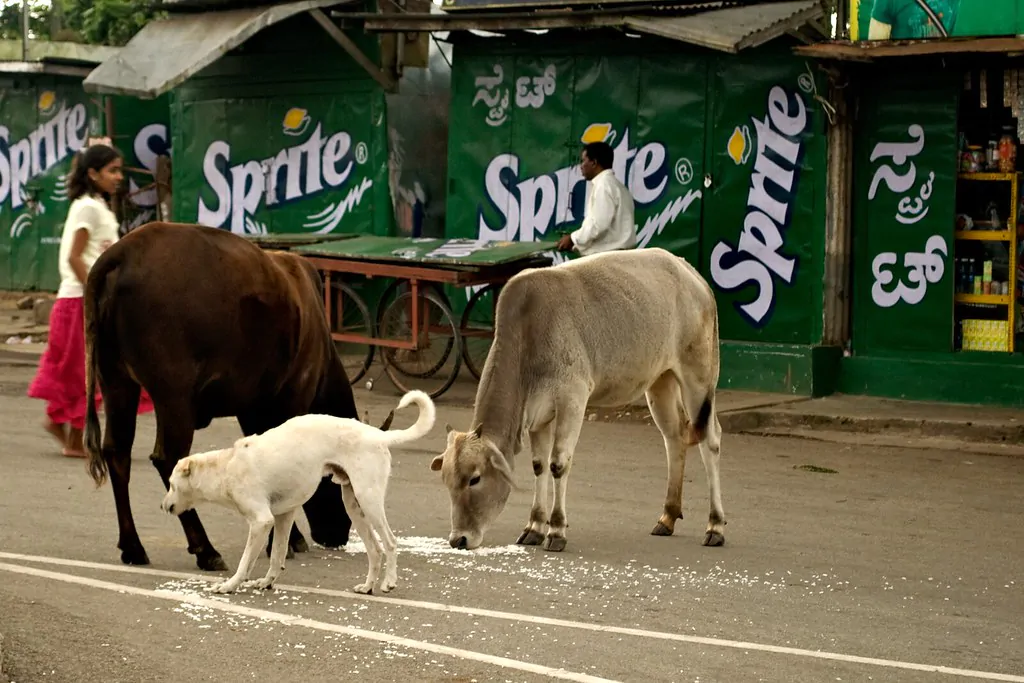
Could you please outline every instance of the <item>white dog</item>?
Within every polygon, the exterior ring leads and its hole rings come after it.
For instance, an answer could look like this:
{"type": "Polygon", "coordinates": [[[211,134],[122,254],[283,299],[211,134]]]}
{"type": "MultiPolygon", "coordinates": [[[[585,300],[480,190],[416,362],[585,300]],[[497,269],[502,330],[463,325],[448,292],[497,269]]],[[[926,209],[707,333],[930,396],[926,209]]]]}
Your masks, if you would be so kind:
{"type": "Polygon", "coordinates": [[[420,412],[416,423],[406,430],[384,431],[356,420],[313,414],[296,417],[262,434],[239,439],[232,448],[191,455],[179,461],[171,474],[168,491],[160,507],[167,513],[181,515],[199,502],[214,502],[237,510],[250,524],[245,550],[233,577],[212,587],[215,592],[228,593],[237,589],[250,574],[273,526],[274,534],[269,570],[255,585],[262,589],[271,587],[284,569],[289,533],[299,508],[313,495],[322,477],[329,475],[342,487],[343,500],[354,527],[366,548],[369,566],[366,582],[353,588],[358,593],[371,594],[381,569],[381,545],[373,531],[381,536],[386,563],[384,577],[378,589],[386,593],[397,585],[397,540],[387,521],[384,504],[391,465],[390,446],[416,441],[430,432],[435,420],[435,406],[429,397],[419,390],[404,394],[397,409],[416,403],[420,412]]]}

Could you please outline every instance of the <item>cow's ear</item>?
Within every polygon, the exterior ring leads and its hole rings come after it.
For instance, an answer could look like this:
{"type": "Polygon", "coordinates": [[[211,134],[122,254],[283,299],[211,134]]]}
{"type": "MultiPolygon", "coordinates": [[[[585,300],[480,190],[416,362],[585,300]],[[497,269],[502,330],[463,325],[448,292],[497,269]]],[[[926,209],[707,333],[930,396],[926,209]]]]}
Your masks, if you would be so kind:
{"type": "Polygon", "coordinates": [[[442,469],[443,461],[443,454],[438,456],[437,456],[431,461],[430,466],[430,470],[437,472],[442,469]]]}
{"type": "Polygon", "coordinates": [[[483,427],[482,422],[475,427],[472,431],[473,436],[479,439],[482,437],[482,433],[483,427]]]}

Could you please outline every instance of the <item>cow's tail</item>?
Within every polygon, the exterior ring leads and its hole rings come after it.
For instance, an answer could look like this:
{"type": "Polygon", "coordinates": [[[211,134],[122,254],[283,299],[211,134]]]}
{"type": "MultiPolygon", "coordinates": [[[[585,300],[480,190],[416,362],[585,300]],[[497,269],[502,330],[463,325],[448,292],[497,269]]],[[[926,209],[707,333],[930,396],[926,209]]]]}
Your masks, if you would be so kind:
{"type": "Polygon", "coordinates": [[[414,403],[419,407],[419,415],[416,422],[407,429],[388,431],[382,435],[382,440],[390,446],[416,441],[428,434],[434,425],[436,414],[434,403],[427,394],[421,391],[415,390],[404,394],[397,407],[398,411],[414,403]]]}
{"type": "Polygon", "coordinates": [[[108,273],[118,265],[114,258],[100,258],[89,273],[83,298],[83,304],[86,363],[86,418],[84,434],[84,442],[88,457],[87,470],[99,488],[107,478],[107,464],[103,456],[101,446],[101,428],[96,407],[97,370],[96,347],[98,340],[99,319],[101,314],[100,308],[104,293],[104,286],[108,273]]]}

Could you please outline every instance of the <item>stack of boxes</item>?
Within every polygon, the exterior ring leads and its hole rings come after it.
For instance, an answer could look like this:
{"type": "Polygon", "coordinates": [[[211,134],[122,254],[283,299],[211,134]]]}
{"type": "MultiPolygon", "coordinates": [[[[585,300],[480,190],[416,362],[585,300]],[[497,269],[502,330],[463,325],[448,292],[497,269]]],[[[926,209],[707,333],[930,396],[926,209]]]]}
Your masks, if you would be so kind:
{"type": "Polygon", "coordinates": [[[962,324],[962,350],[967,351],[1009,351],[1008,344],[1009,340],[1008,333],[1008,321],[972,319],[963,319],[962,324]]]}

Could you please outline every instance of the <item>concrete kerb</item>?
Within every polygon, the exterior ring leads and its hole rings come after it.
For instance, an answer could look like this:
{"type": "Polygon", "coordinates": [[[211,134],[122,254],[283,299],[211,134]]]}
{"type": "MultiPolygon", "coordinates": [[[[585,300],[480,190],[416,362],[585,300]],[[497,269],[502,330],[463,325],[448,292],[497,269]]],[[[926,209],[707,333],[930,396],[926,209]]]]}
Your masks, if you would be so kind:
{"type": "MultiPolygon", "coordinates": [[[[1024,457],[1024,411],[982,409],[977,407],[880,400],[863,397],[833,396],[818,399],[780,394],[724,391],[718,391],[718,414],[724,433],[766,436],[786,436],[852,443],[862,440],[877,445],[926,448],[949,446],[955,442],[972,445],[972,451],[1024,457]]],[[[589,409],[587,420],[653,423],[645,403],[641,402],[615,409],[589,409]]],[[[439,405],[471,407],[475,396],[476,383],[468,377],[459,379],[438,401],[439,405]]],[[[4,349],[0,345],[0,366],[26,368],[38,365],[38,354],[26,349],[4,349]]],[[[28,387],[20,382],[0,379],[0,393],[7,395],[22,394],[28,387]]],[[[353,387],[360,405],[365,390],[360,382],[353,387]]],[[[385,377],[382,386],[374,392],[394,390],[385,377]]]]}

